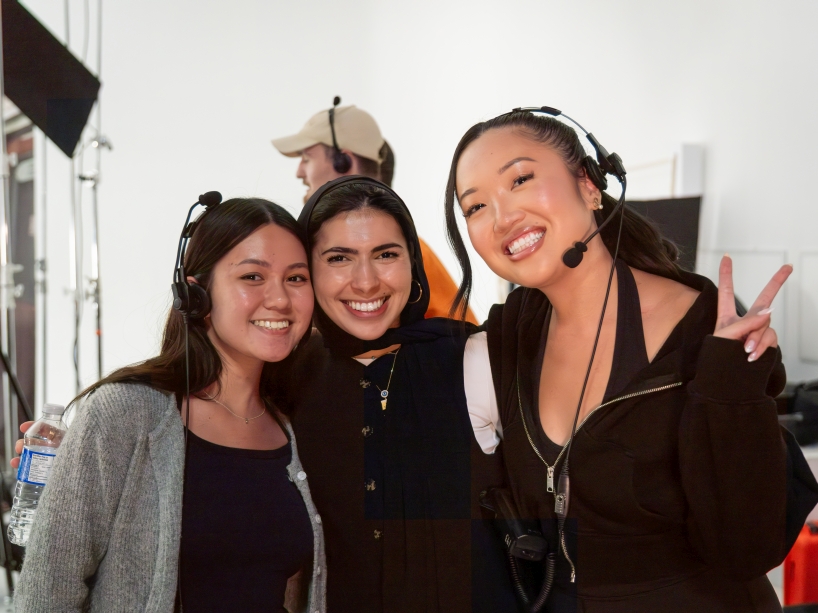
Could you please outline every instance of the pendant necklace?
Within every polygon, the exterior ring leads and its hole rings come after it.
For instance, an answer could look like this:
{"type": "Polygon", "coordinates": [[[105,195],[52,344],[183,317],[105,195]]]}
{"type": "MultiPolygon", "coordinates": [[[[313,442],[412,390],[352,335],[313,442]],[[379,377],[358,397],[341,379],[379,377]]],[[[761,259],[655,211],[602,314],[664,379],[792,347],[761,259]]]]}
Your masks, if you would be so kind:
{"type": "Polygon", "coordinates": [[[244,417],[237,414],[230,409],[227,405],[220,401],[216,398],[207,394],[203,394],[207,399],[216,403],[220,405],[230,412],[234,416],[245,421],[245,424],[249,424],[249,422],[258,418],[262,416],[266,411],[266,407],[257,415],[253,417],[244,417]]]}
{"type": "Polygon", "coordinates": [[[389,389],[396,361],[397,355],[400,349],[399,347],[394,353],[393,363],[390,372],[389,377],[386,388],[382,390],[376,383],[376,386],[380,392],[381,400],[382,410],[386,411],[387,402],[389,394],[389,389]]]}

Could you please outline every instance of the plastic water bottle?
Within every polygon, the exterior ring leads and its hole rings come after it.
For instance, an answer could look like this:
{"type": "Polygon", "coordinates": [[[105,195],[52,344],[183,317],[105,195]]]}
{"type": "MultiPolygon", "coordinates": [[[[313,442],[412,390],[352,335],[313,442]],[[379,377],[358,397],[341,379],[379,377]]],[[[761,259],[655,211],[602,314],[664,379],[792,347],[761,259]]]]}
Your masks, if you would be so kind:
{"type": "Polygon", "coordinates": [[[43,490],[48,480],[59,447],[64,437],[67,428],[62,419],[65,407],[53,404],[46,404],[43,409],[43,416],[33,424],[25,434],[23,451],[20,461],[15,492],[8,530],[9,541],[22,547],[26,545],[39,501],[43,490]]]}

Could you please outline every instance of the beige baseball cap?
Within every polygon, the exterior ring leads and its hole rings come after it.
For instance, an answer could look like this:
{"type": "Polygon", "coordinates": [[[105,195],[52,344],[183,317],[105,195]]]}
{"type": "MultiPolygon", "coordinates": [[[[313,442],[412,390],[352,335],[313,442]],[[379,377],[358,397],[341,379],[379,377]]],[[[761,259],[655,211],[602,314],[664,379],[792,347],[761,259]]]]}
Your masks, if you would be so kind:
{"type": "MultiPolygon", "coordinates": [[[[334,118],[334,126],[337,144],[340,149],[347,149],[359,156],[380,162],[380,150],[384,143],[379,127],[371,115],[353,105],[336,107],[334,118]]],[[[298,156],[305,149],[320,143],[332,147],[333,143],[329,120],[329,109],[317,112],[297,134],[271,140],[272,144],[284,155],[292,157],[298,156]]]]}

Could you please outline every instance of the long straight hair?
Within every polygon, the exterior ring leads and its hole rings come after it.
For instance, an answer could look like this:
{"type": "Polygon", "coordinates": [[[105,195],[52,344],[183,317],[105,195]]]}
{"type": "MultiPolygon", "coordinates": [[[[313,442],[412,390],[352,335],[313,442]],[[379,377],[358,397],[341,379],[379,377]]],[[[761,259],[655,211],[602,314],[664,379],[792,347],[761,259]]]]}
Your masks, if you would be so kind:
{"type": "MultiPolygon", "coordinates": [[[[82,398],[106,383],[141,383],[175,395],[180,402],[186,391],[185,378],[185,326],[188,325],[189,339],[190,394],[196,394],[219,380],[223,366],[218,352],[209,339],[204,319],[190,319],[187,324],[179,311],[172,309],[168,313],[159,354],[142,362],[118,369],[84,390],[77,398],[82,398]]],[[[273,223],[289,232],[305,245],[303,231],[291,214],[277,204],[258,198],[234,198],[226,201],[205,211],[197,221],[185,255],[185,271],[209,292],[212,284],[212,272],[214,267],[229,251],[262,226],[273,223]]],[[[270,364],[264,365],[259,393],[265,402],[276,404],[281,397],[279,387],[270,374],[270,364]]],[[[280,411],[287,408],[279,406],[280,411]]]]}
{"type": "MultiPolygon", "coordinates": [[[[448,241],[457,258],[462,271],[462,281],[451,307],[450,316],[464,319],[472,289],[473,277],[468,253],[457,224],[456,216],[459,212],[456,189],[456,175],[457,165],[464,150],[482,135],[493,129],[512,129],[527,138],[550,148],[559,155],[571,173],[579,180],[586,175],[583,163],[586,153],[577,134],[572,128],[552,117],[536,115],[526,111],[515,111],[474,125],[462,137],[455,150],[448,179],[445,196],[445,216],[448,241]]],[[[653,223],[627,206],[623,206],[622,213],[624,217],[618,257],[634,268],[676,280],[681,280],[682,269],[677,263],[679,253],[677,247],[661,233],[653,223]]],[[[602,208],[593,212],[598,227],[616,206],[617,201],[607,193],[602,192],[602,208]]],[[[615,249],[619,223],[613,221],[599,233],[604,244],[611,254],[615,249]]]]}

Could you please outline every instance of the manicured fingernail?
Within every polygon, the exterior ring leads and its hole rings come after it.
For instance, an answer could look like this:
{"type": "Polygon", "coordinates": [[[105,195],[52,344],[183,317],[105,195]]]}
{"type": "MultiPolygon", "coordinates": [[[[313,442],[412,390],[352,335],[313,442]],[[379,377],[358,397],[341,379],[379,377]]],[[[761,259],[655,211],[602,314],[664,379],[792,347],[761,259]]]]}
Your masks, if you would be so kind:
{"type": "Polygon", "coordinates": [[[750,353],[754,350],[756,346],[756,342],[753,340],[751,340],[746,343],[744,349],[746,353],[750,353]]]}
{"type": "Polygon", "coordinates": [[[769,314],[773,312],[774,308],[775,307],[771,306],[769,307],[761,310],[756,314],[761,315],[765,315],[769,314]]]}
{"type": "Polygon", "coordinates": [[[727,258],[731,257],[729,255],[729,253],[725,252],[723,256],[724,257],[729,257],[727,258]]]}
{"type": "Polygon", "coordinates": [[[757,352],[754,352],[750,354],[748,358],[748,362],[754,362],[758,357],[758,356],[757,352]]]}

